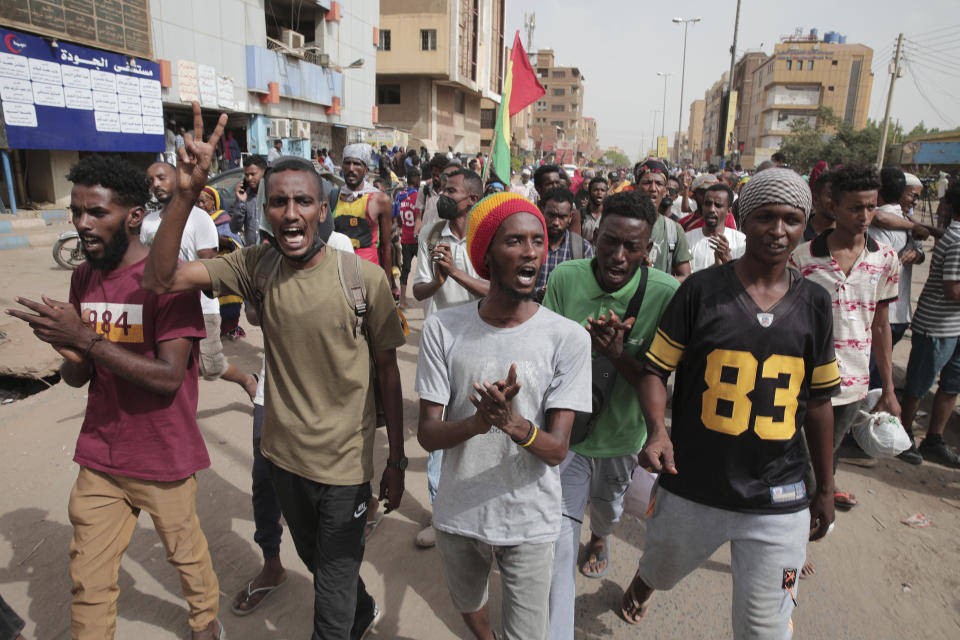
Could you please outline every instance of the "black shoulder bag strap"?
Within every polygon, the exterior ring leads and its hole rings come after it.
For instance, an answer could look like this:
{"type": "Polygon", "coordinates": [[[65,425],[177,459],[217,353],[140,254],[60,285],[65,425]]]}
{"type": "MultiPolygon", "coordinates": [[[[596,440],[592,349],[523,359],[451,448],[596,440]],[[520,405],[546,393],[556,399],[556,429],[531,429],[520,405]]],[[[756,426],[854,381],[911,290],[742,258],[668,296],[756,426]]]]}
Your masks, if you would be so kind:
{"type": "Polygon", "coordinates": [[[641,274],[641,278],[634,295],[629,303],[624,316],[621,320],[624,322],[630,318],[635,318],[639,312],[645,293],[648,276],[648,267],[644,266],[640,266],[641,274]]]}

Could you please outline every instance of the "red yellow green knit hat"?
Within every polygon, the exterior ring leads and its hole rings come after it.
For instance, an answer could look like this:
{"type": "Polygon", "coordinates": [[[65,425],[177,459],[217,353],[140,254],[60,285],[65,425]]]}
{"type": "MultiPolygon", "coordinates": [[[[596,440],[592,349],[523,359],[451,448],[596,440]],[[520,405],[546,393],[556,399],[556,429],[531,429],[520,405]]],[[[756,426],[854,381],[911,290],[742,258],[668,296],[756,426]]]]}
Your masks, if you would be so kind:
{"type": "Polygon", "coordinates": [[[519,194],[508,192],[500,192],[489,195],[478,202],[470,211],[467,235],[467,249],[472,265],[479,276],[489,280],[490,275],[484,261],[489,245],[502,222],[511,215],[518,213],[529,213],[539,218],[546,236],[546,225],[542,214],[536,205],[519,194]]]}

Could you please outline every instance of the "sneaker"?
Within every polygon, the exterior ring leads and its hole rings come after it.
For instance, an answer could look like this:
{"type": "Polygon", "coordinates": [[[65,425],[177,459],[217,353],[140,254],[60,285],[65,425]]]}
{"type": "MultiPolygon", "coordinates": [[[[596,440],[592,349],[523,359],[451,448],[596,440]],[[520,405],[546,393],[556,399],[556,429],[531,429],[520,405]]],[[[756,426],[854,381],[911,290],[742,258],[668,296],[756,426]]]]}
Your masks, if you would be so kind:
{"type": "Polygon", "coordinates": [[[918,448],[918,451],[922,456],[926,460],[954,468],[960,468],[960,455],[951,447],[941,440],[937,443],[929,444],[925,439],[918,448]]]}
{"type": "Polygon", "coordinates": [[[432,525],[429,525],[418,533],[415,539],[415,544],[421,548],[431,548],[435,546],[436,542],[436,533],[432,525]]]}
{"type": "Polygon", "coordinates": [[[351,640],[362,640],[367,637],[369,633],[373,628],[380,615],[379,607],[371,595],[372,607],[355,619],[351,633],[351,640]]]}
{"type": "Polygon", "coordinates": [[[912,465],[921,465],[923,462],[923,458],[919,452],[915,444],[911,444],[910,448],[897,455],[898,459],[912,465]]]}

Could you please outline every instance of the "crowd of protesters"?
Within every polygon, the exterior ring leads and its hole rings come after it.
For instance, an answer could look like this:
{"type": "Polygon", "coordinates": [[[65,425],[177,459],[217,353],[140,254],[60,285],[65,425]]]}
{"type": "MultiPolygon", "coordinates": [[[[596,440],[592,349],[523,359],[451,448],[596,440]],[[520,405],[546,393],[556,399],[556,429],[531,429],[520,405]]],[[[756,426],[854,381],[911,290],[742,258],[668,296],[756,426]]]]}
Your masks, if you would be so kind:
{"type": "MultiPolygon", "coordinates": [[[[602,579],[611,568],[610,538],[624,515],[624,496],[639,473],[659,474],[649,501],[643,552],[635,575],[613,606],[628,624],[640,624],[656,591],[669,590],[730,542],[733,634],[738,638],[789,638],[800,578],[813,574],[806,543],[828,535],[837,509],[853,509],[860,499],[833,483],[839,453],[861,409],[901,418],[911,444],[900,460],[960,467],[960,457],[942,438],[960,388],[960,220],[960,183],[943,190],[942,226],[923,223],[916,214],[921,181],[897,167],[820,166],[804,178],[777,157],[754,173],[671,170],[662,159],[648,158],[626,173],[586,169],[574,176],[547,162],[500,182],[480,156],[467,158],[351,143],[342,152],[340,188],[320,176],[334,165],[325,148],[309,160],[281,155],[246,157],[232,207],[221,209],[219,192],[206,184],[227,116],[205,137],[198,106],[175,161],[152,164],[146,176],[118,158],[91,154],[71,168],[71,211],[87,262],[74,272],[67,300],[16,298],[21,308],[10,311],[63,356],[62,380],[90,390],[74,458],[80,470],[70,495],[71,634],[78,639],[115,636],[119,565],[141,511],[148,511],[182,586],[193,638],[222,638],[220,588],[195,503],[199,471],[211,464],[196,421],[200,375],[241,384],[253,402],[252,507],[264,564],[229,604],[237,617],[251,613],[288,578],[279,558],[283,518],[315,588],[312,638],[361,639],[374,627],[381,609],[359,576],[366,542],[383,516],[401,506],[406,467],[401,384],[413,385],[420,399],[416,438],[426,451],[431,518],[411,543],[439,552],[452,606],[478,640],[572,639],[575,631],[576,575],[602,579]],[[223,355],[221,335],[237,337],[241,307],[264,335],[264,363],[258,375],[241,372],[223,355]],[[415,380],[401,380],[396,350],[404,345],[408,293],[425,306],[415,380]],[[910,332],[911,350],[904,386],[896,387],[891,349],[910,332]],[[915,445],[913,419],[939,373],[927,435],[915,445]],[[934,236],[929,279],[912,309],[910,280],[934,236]],[[385,427],[388,455],[375,492],[373,452],[377,427],[385,427]],[[489,576],[495,562],[500,572],[500,615],[488,611],[489,576]],[[582,525],[591,528],[584,554],[579,553],[582,525]],[[150,193],[161,208],[148,214],[150,193]]],[[[16,634],[15,615],[0,601],[3,622],[16,634]]]]}

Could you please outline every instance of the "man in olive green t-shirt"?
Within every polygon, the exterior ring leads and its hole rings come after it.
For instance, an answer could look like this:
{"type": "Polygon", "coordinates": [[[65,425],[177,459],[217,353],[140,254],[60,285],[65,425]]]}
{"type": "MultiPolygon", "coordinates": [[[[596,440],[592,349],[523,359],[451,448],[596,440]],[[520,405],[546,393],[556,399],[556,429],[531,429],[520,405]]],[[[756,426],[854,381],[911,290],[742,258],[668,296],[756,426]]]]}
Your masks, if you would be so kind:
{"type": "MultiPolygon", "coordinates": [[[[401,383],[395,350],[405,341],[386,276],[377,266],[359,260],[360,276],[365,289],[367,332],[356,331],[357,317],[340,284],[338,252],[325,244],[333,228],[322,180],[307,160],[285,157],[274,162],[262,183],[265,194],[263,219],[272,231],[270,245],[256,245],[210,260],[177,263],[180,240],[189,210],[205,183],[211,155],[227,119],[222,115],[208,143],[202,143],[203,124],[198,104],[193,104],[196,140],[189,140],[180,154],[177,170],[178,194],[168,203],[145,267],[143,287],[158,293],[193,290],[212,291],[214,295],[235,294],[258,302],[265,349],[266,376],[262,451],[299,556],[314,575],[315,601],[314,637],[359,637],[370,627],[380,611],[358,576],[363,555],[366,506],[371,494],[373,434],[377,422],[372,380],[378,385],[385,413],[389,452],[380,487],[380,500],[386,499],[387,512],[400,507],[406,461],[403,451],[401,383]],[[370,352],[378,375],[372,377],[370,352]]],[[[343,266],[355,269],[354,255],[343,266]]]]}
{"type": "Polygon", "coordinates": [[[596,259],[567,261],[555,267],[548,282],[544,306],[585,326],[591,335],[594,355],[610,358],[618,375],[596,424],[583,442],[572,446],[561,467],[563,514],[560,536],[556,544],[554,571],[550,596],[550,639],[573,639],[576,569],[581,527],[588,499],[591,505],[591,539],[581,571],[586,577],[600,578],[609,571],[608,537],[623,513],[623,498],[637,463],[636,456],[646,440],[646,430],[635,387],[642,370],[641,358],[653,338],[662,314],[679,285],[676,279],[653,268],[641,267],[647,257],[651,230],[658,216],[649,199],[636,192],[624,192],[606,198],[596,237],[596,259]],[[647,272],[641,303],[635,318],[623,318],[628,308],[647,272]]]}

